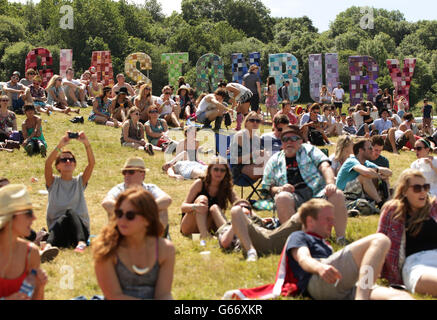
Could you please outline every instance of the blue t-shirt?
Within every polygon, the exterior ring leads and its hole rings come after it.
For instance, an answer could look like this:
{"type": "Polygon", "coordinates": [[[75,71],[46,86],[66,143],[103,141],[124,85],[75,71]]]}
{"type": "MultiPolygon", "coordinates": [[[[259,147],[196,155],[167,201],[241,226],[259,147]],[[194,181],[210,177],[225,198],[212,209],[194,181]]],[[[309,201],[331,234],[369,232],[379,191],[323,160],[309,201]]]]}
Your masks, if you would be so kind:
{"type": "Polygon", "coordinates": [[[261,149],[263,150],[267,149],[269,151],[273,154],[278,152],[281,151],[282,147],[282,143],[281,139],[276,137],[273,132],[269,132],[271,133],[266,133],[261,136],[261,149]]]}
{"type": "MultiPolygon", "coordinates": [[[[339,172],[338,173],[336,183],[337,188],[343,191],[344,191],[346,186],[348,182],[352,181],[358,177],[359,173],[354,170],[354,167],[361,164],[358,159],[354,156],[351,156],[344,162],[339,172]]],[[[372,168],[378,168],[378,166],[367,160],[364,164],[365,167],[372,168]]]]}
{"type": "Polygon", "coordinates": [[[383,131],[390,130],[388,129],[392,128],[392,122],[389,120],[383,121],[385,120],[381,118],[376,120],[375,120],[373,124],[374,124],[374,127],[378,132],[380,135],[383,131]]]}
{"type": "Polygon", "coordinates": [[[297,248],[304,247],[308,247],[312,258],[317,259],[326,258],[330,256],[333,252],[332,248],[326,241],[322,239],[306,233],[303,231],[297,231],[292,233],[289,237],[288,244],[286,249],[286,253],[288,258],[289,265],[297,282],[297,285],[301,293],[305,292],[309,281],[312,275],[312,274],[307,272],[303,270],[296,260],[292,257],[292,249],[297,248]]]}

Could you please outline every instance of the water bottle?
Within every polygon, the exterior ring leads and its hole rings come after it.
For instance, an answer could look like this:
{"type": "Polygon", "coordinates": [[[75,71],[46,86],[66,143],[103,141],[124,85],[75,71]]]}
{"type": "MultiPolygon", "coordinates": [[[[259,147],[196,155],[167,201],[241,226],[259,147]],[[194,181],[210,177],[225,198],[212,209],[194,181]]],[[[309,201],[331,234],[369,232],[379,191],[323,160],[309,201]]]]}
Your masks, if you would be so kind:
{"type": "Polygon", "coordinates": [[[36,279],[37,271],[34,269],[31,270],[31,271],[23,281],[23,282],[20,288],[19,292],[26,294],[27,296],[31,298],[33,294],[36,284],[36,279]]]}

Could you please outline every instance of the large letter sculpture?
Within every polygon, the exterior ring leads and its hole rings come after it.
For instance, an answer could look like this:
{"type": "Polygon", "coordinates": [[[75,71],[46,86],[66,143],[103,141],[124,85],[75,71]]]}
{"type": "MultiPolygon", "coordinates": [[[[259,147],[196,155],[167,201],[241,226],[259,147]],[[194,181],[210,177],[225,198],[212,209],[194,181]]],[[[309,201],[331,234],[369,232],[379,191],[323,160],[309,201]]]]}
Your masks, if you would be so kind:
{"type": "MultiPolygon", "coordinates": [[[[276,84],[278,88],[282,85],[282,83],[288,80],[291,83],[288,90],[291,102],[295,102],[299,99],[301,92],[301,86],[300,81],[297,77],[299,70],[298,62],[297,58],[293,55],[289,53],[282,53],[278,54],[269,54],[269,75],[274,77],[276,84]],[[285,64],[285,72],[283,72],[283,64],[285,64]]],[[[277,98],[280,99],[280,97],[277,98]]]]}
{"type": "Polygon", "coordinates": [[[30,51],[27,56],[25,62],[25,70],[32,68],[36,70],[40,75],[42,79],[42,84],[45,88],[49,81],[54,74],[52,68],[46,69],[53,65],[53,59],[51,54],[49,50],[45,48],[37,48],[30,51]],[[42,69],[38,69],[38,55],[41,59],[41,63],[42,69]]]}
{"type": "Polygon", "coordinates": [[[66,78],[66,70],[71,67],[72,67],[73,60],[73,50],[71,49],[61,49],[60,52],[60,76],[64,78],[65,76],[66,78]]]}
{"type": "Polygon", "coordinates": [[[416,63],[416,58],[409,58],[404,60],[404,67],[401,69],[398,59],[390,59],[386,60],[387,65],[398,97],[403,96],[407,99],[409,105],[409,92],[412,79],[416,63]]]}
{"type": "Polygon", "coordinates": [[[200,95],[201,92],[213,92],[218,87],[218,83],[224,79],[224,66],[222,58],[214,54],[208,53],[199,58],[196,65],[197,79],[197,91],[200,95]]]}
{"type": "Polygon", "coordinates": [[[161,63],[168,66],[168,79],[169,79],[168,83],[176,88],[178,87],[178,79],[182,74],[182,66],[184,63],[188,63],[189,55],[187,51],[182,53],[163,53],[161,56],[161,63]]]}
{"type": "Polygon", "coordinates": [[[125,71],[126,75],[136,82],[143,81],[151,86],[152,84],[151,80],[145,75],[140,71],[141,70],[152,70],[152,61],[149,55],[141,52],[131,54],[126,58],[125,63],[125,71]],[[140,70],[139,71],[137,68],[137,61],[140,65],[140,70]]]}
{"type": "MultiPolygon", "coordinates": [[[[310,95],[312,99],[316,102],[320,102],[320,91],[323,84],[323,69],[322,54],[310,54],[309,57],[309,68],[310,90],[310,95]]],[[[334,53],[325,53],[325,74],[327,90],[331,93],[333,89],[337,86],[339,80],[338,65],[338,54],[334,53]]]]}
{"type": "MultiPolygon", "coordinates": [[[[232,67],[232,80],[233,82],[237,82],[241,84],[243,81],[243,77],[248,71],[248,66],[245,59],[244,55],[241,53],[234,53],[231,55],[232,67]]],[[[249,54],[249,66],[253,64],[254,64],[260,67],[258,71],[258,74],[260,74],[261,67],[260,64],[260,60],[261,56],[259,52],[253,52],[249,54]]]]}
{"type": "Polygon", "coordinates": [[[102,82],[104,86],[112,85],[114,84],[113,75],[113,71],[111,55],[110,51],[92,51],[92,58],[91,65],[96,68],[97,77],[99,82],[102,82]]]}
{"type": "Polygon", "coordinates": [[[365,85],[366,88],[367,96],[367,100],[373,102],[379,88],[376,79],[378,78],[379,68],[377,63],[372,57],[366,56],[350,56],[348,60],[349,61],[350,81],[350,104],[353,106],[360,103],[364,98],[363,89],[365,85]],[[364,68],[366,71],[366,75],[364,75],[364,68]]]}

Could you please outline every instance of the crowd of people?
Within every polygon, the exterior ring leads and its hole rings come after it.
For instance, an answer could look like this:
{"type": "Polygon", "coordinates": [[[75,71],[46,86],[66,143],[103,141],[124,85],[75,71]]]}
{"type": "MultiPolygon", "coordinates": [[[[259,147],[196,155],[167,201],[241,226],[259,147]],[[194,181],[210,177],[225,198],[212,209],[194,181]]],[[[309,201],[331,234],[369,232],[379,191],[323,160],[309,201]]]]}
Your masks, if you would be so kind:
{"type": "MultiPolygon", "coordinates": [[[[82,108],[92,107],[88,121],[120,129],[120,145],[143,151],[153,157],[158,150],[175,154],[172,159],[162,164],[162,169],[170,178],[194,180],[180,208],[182,215],[179,230],[186,238],[199,233],[201,239],[215,238],[225,252],[241,251],[248,263],[255,263],[260,256],[285,252],[299,292],[314,299],[412,299],[411,293],[437,295],[437,161],[432,155],[436,145],[433,136],[432,107],[425,98],[423,108],[423,123],[417,125],[406,100],[381,90],[373,101],[364,101],[342,113],[346,95],[340,83],[331,93],[323,86],[320,93],[320,101],[303,107],[295,106],[289,99],[289,82],[276,85],[273,77],[269,77],[264,92],[267,114],[262,113],[260,106],[263,97],[257,65],[251,65],[241,84],[220,82],[215,92],[198,94],[181,76],[176,93],[173,86],[165,85],[160,96],[152,96],[150,84],[129,85],[123,74],[116,75],[117,83],[111,88],[98,83],[96,74],[87,71],[77,80],[73,68],[68,68],[65,79],[55,74],[44,89],[35,70],[28,69],[24,79],[16,71],[3,86],[0,101],[0,148],[10,152],[23,146],[28,155],[39,154],[45,158],[44,177],[48,192],[47,229],[36,232],[30,228],[36,218],[26,186],[8,182],[7,178],[0,179],[0,299],[43,299],[48,277],[39,264],[55,260],[60,248],[72,248],[79,253],[87,251],[91,222],[85,196],[96,163],[91,142],[83,131],[77,133],[67,132],[54,148],[47,145],[43,132],[43,123],[39,114],[81,112],[82,108]],[[260,188],[273,204],[276,216],[261,219],[254,211],[254,202],[239,198],[234,189],[234,182],[243,176],[254,182],[261,181],[260,188]],[[201,160],[200,153],[209,154],[196,138],[199,129],[211,129],[220,136],[223,119],[227,128],[235,120],[236,126],[224,155],[211,155],[207,164],[201,160]],[[380,214],[378,229],[375,233],[351,243],[346,234],[349,216],[380,214]],[[390,187],[390,162],[381,154],[382,150],[396,154],[404,150],[414,150],[418,158],[400,176],[397,186],[390,187]],[[73,138],[84,145],[88,163],[82,173],[76,174],[77,161],[75,155],[67,147],[73,138]],[[36,270],[35,290],[30,297],[20,291],[21,283],[32,271],[36,270]],[[184,131],[184,141],[175,141],[169,138],[169,127],[184,131]],[[272,131],[259,136],[260,127],[270,115],[272,131]],[[334,155],[329,156],[327,150],[319,147],[332,145],[331,137],[337,137],[334,155]],[[377,286],[376,281],[380,275],[389,281],[390,287],[377,286]],[[334,253],[326,238],[345,248],[334,253]],[[26,115],[19,131],[16,114],[26,115]],[[369,267],[373,272],[366,285],[362,285],[369,267]]],[[[170,235],[169,210],[173,198],[154,184],[146,183],[146,166],[143,157],[129,157],[121,169],[123,181],[108,191],[101,204],[109,220],[92,244],[96,278],[105,299],[172,299],[172,285],[176,254],[170,235]]],[[[74,117],[71,122],[83,122],[83,117],[74,117]]]]}

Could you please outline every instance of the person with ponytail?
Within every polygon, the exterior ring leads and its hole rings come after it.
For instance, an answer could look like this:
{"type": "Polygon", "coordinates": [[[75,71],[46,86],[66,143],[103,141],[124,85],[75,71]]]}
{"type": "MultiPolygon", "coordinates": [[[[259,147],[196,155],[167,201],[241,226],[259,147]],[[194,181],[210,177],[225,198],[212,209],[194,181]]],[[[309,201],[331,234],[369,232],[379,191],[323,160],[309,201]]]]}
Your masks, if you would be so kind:
{"type": "Polygon", "coordinates": [[[431,295],[437,297],[437,200],[429,194],[430,185],[420,171],[412,169],[406,169],[401,174],[392,200],[386,203],[382,209],[378,227],[378,231],[388,236],[391,241],[391,247],[386,257],[382,272],[382,277],[387,279],[393,287],[405,285],[409,292],[431,295]]]}
{"type": "Polygon", "coordinates": [[[161,299],[166,300],[173,299],[171,292],[175,260],[175,249],[170,240],[162,238],[164,228],[159,219],[158,207],[151,193],[141,188],[131,188],[120,194],[115,205],[115,212],[110,221],[93,243],[93,250],[95,266],[95,271],[98,283],[106,299],[117,300],[161,299]]]}

